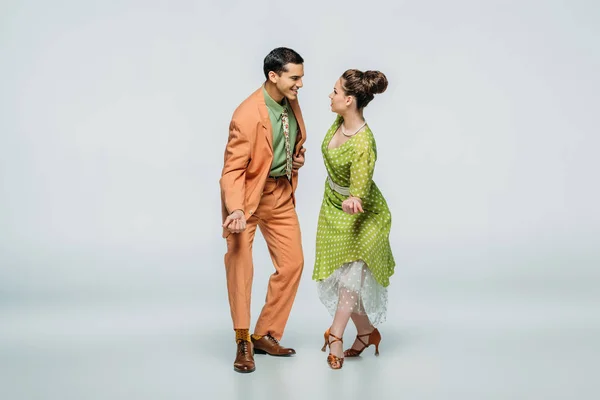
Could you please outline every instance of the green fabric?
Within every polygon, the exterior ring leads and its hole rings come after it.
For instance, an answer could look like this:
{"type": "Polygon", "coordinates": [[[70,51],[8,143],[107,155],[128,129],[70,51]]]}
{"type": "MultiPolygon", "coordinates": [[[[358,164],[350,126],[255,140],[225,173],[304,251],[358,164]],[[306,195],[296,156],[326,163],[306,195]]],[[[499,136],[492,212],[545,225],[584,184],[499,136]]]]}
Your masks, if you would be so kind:
{"type": "Polygon", "coordinates": [[[315,264],[312,279],[321,280],[328,278],[336,269],[349,262],[363,260],[374,276],[378,283],[385,287],[389,285],[389,278],[394,272],[395,263],[389,243],[389,234],[391,227],[391,214],[384,198],[377,186],[372,180],[377,153],[375,140],[373,134],[368,126],[337,148],[327,149],[328,144],[342,122],[342,118],[338,117],[326,134],[321,148],[327,172],[333,181],[342,187],[349,187],[351,195],[361,198],[364,212],[351,215],[342,211],[341,203],[348,198],[332,190],[326,180],[324,196],[319,217],[317,231],[315,264]]]}
{"type": "Polygon", "coordinates": [[[285,107],[288,112],[290,144],[290,148],[293,156],[297,135],[297,121],[291,108],[286,98],[284,98],[283,105],[276,102],[271,97],[263,86],[263,92],[265,101],[268,111],[273,133],[273,161],[271,167],[270,176],[278,177],[285,176],[286,158],[285,139],[281,117],[282,113],[285,107]]]}

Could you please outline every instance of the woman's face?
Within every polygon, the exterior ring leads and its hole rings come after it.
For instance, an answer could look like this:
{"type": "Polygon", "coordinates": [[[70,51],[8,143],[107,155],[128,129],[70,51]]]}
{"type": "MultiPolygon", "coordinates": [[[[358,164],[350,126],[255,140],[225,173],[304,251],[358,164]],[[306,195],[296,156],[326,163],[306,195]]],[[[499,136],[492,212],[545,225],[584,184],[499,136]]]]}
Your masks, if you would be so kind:
{"type": "Polygon", "coordinates": [[[336,82],[333,90],[329,97],[331,101],[330,105],[332,112],[342,114],[348,109],[351,102],[351,96],[345,95],[342,86],[342,78],[339,78],[336,82]]]}

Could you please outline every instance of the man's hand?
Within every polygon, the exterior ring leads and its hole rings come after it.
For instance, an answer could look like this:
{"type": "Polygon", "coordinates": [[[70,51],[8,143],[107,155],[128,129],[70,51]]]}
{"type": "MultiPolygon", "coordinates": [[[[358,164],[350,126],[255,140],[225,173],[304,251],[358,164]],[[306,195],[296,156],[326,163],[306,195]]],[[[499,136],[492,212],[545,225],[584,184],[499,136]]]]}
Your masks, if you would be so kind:
{"type": "Polygon", "coordinates": [[[242,210],[235,210],[227,217],[222,225],[223,228],[227,228],[231,233],[239,233],[243,232],[246,228],[246,221],[244,213],[242,210]]]}
{"type": "Polygon", "coordinates": [[[297,171],[300,168],[304,165],[305,161],[304,153],[306,152],[306,148],[302,147],[297,155],[294,154],[293,157],[292,164],[293,170],[297,171]]]}
{"type": "Polygon", "coordinates": [[[347,213],[352,215],[357,213],[360,212],[364,212],[362,206],[362,202],[360,198],[354,197],[349,197],[349,198],[343,201],[342,204],[342,210],[347,213]]]}

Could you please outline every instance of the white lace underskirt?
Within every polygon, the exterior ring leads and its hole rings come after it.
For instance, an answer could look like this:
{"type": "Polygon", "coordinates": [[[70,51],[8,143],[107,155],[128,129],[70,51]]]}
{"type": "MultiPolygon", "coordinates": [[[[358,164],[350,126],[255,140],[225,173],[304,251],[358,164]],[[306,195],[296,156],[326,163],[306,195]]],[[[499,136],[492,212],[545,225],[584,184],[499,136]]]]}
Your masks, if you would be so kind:
{"type": "Polygon", "coordinates": [[[333,318],[338,309],[344,310],[363,315],[367,315],[372,325],[376,326],[386,321],[388,297],[387,288],[382,286],[376,281],[368,267],[362,260],[357,260],[343,265],[335,271],[326,279],[321,281],[317,281],[317,288],[319,297],[333,318]]]}

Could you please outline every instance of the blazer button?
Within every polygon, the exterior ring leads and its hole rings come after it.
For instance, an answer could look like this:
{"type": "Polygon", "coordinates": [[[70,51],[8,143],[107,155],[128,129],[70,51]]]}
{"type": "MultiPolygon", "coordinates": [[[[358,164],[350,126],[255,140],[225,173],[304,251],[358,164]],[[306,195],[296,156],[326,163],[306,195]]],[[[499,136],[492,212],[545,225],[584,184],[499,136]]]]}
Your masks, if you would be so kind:
{"type": "Polygon", "coordinates": [[[250,210],[249,213],[249,215],[252,215],[254,212],[254,210],[250,210]]]}

